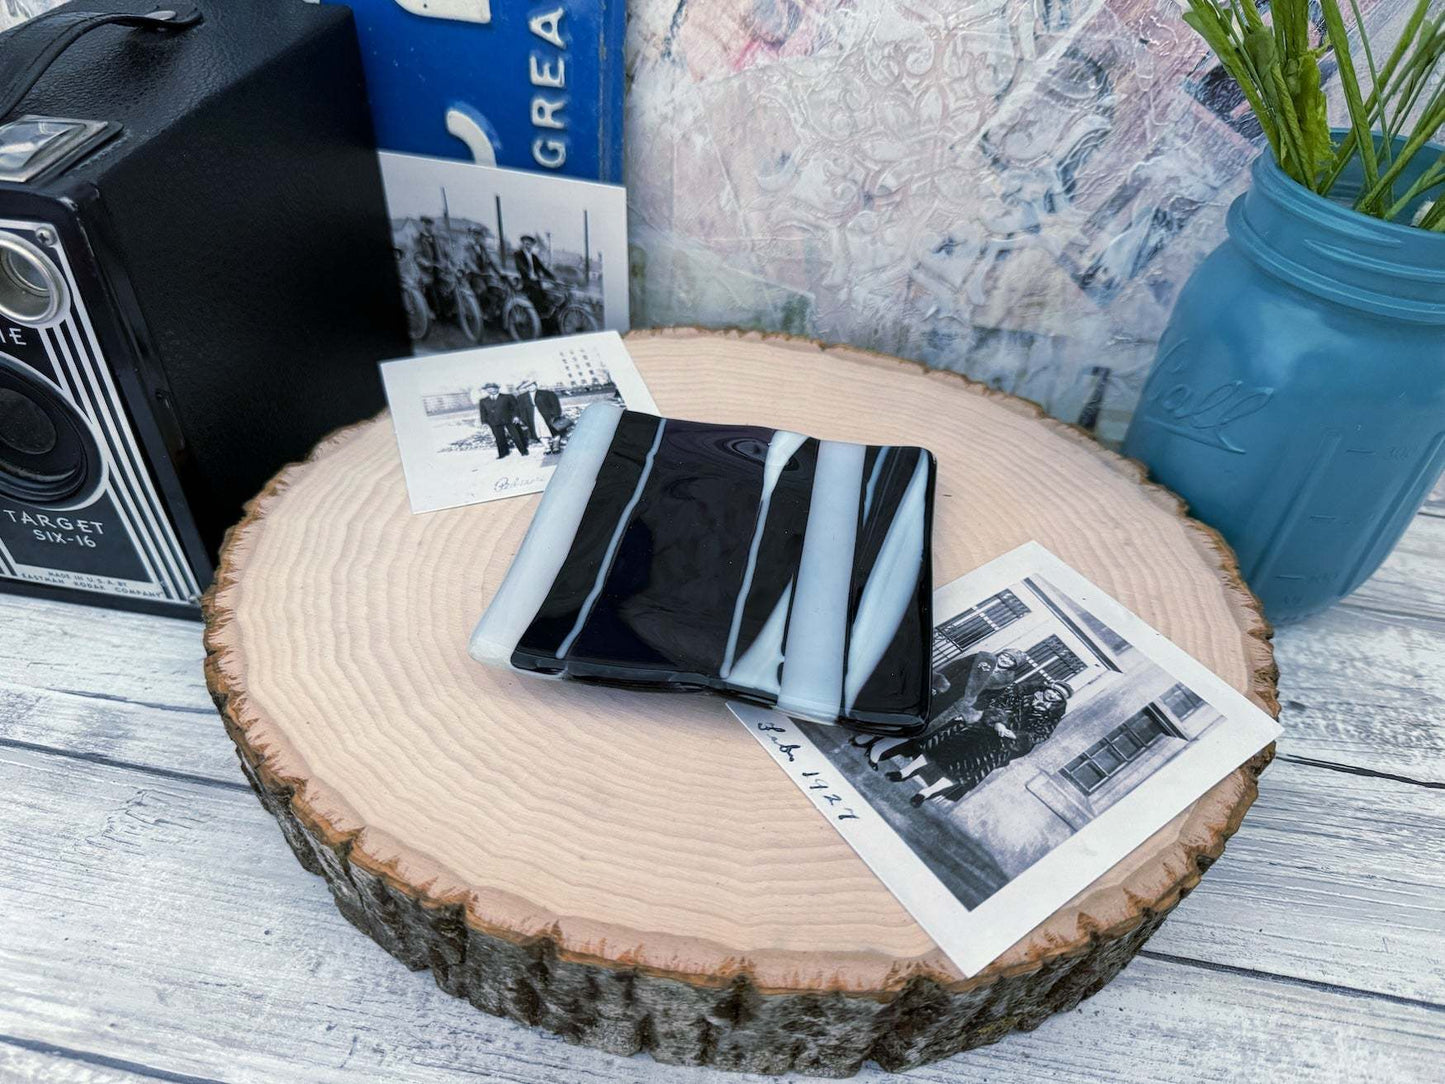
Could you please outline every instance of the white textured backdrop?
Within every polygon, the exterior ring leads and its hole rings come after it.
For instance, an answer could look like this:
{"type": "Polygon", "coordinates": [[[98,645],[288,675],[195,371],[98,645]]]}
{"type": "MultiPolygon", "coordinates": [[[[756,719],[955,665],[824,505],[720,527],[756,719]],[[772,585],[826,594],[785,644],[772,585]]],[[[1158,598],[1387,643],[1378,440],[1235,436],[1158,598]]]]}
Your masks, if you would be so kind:
{"type": "MultiPolygon", "coordinates": [[[[1258,130],[1199,39],[1181,22],[1178,0],[632,0],[628,43],[628,175],[635,325],[687,323],[783,330],[882,350],[959,371],[1025,396],[1113,441],[1121,438],[1175,296],[1192,269],[1223,237],[1223,216],[1259,146],[1258,130]]],[[[1398,19],[1402,0],[1366,1],[1371,28],[1398,19]]]]}
{"type": "MultiPolygon", "coordinates": [[[[1223,216],[1258,146],[1257,130],[1198,38],[1180,21],[1178,0],[630,0],[626,142],[634,325],[697,324],[785,331],[869,347],[957,370],[1025,396],[1113,441],[1121,438],[1173,300],[1191,270],[1223,236],[1223,216]]],[[[1390,41],[1405,0],[1363,0],[1378,40],[1390,41]]],[[[0,27],[55,5],[55,0],[0,0],[0,27]]]]}

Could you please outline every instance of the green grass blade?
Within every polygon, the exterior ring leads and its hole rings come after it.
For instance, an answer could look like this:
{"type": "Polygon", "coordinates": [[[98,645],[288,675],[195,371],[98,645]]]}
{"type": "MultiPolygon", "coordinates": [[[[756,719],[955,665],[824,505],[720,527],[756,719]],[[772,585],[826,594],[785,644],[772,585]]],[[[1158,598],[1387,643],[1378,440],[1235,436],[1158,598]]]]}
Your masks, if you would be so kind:
{"type": "Polygon", "coordinates": [[[1445,182],[1445,154],[1441,154],[1432,165],[1423,172],[1404,194],[1385,211],[1383,217],[1393,221],[1414,200],[1429,189],[1445,182]]]}
{"type": "Polygon", "coordinates": [[[1355,141],[1361,158],[1366,186],[1374,186],[1379,176],[1375,145],[1371,130],[1370,118],[1365,108],[1351,55],[1349,39],[1337,0],[1321,0],[1327,36],[1336,58],[1341,86],[1345,97],[1355,141]]]}
{"type": "Polygon", "coordinates": [[[1272,82],[1271,89],[1281,120],[1281,145],[1288,150],[1288,160],[1281,160],[1281,165],[1291,177],[1308,187],[1313,187],[1314,173],[1308,158],[1305,138],[1292,96],[1281,65],[1277,61],[1269,66],[1268,74],[1272,82]]]}
{"type": "Polygon", "coordinates": [[[1276,156],[1280,157],[1279,137],[1274,114],[1247,59],[1242,43],[1235,40],[1212,5],[1195,0],[1191,0],[1191,9],[1183,13],[1182,19],[1205,40],[1230,76],[1240,88],[1260,123],[1265,136],[1276,156]]]}
{"type": "MultiPolygon", "coordinates": [[[[1358,0],[1349,0],[1351,10],[1359,36],[1371,82],[1371,96],[1374,97],[1376,89],[1380,86],[1380,73],[1375,61],[1374,55],[1364,17],[1361,11],[1358,0]]],[[[1366,118],[1366,127],[1373,132],[1375,128],[1374,118],[1376,112],[1367,101],[1364,106],[1366,118]]],[[[1380,149],[1383,162],[1388,165],[1392,152],[1392,143],[1386,139],[1380,149]]],[[[1383,129],[1383,122],[1379,127],[1383,129]]]]}
{"type": "Polygon", "coordinates": [[[1437,22],[1433,24],[1427,23],[1419,44],[1408,62],[1399,84],[1395,89],[1393,114],[1385,129],[1386,137],[1392,140],[1398,135],[1409,116],[1415,109],[1421,95],[1425,92],[1434,76],[1434,70],[1445,50],[1445,35],[1441,31],[1441,24],[1437,22]]]}
{"type": "Polygon", "coordinates": [[[1408,166],[1414,155],[1445,122],[1445,101],[1437,101],[1423,116],[1398,156],[1373,187],[1357,201],[1356,207],[1369,208],[1376,204],[1385,190],[1408,166]]]}
{"type": "Polygon", "coordinates": [[[1243,21],[1246,26],[1260,30],[1266,26],[1253,0],[1237,0],[1238,6],[1243,14],[1243,21]]]}
{"type": "MultiPolygon", "coordinates": [[[[1431,0],[1418,0],[1390,56],[1385,63],[1366,103],[1367,112],[1373,116],[1378,113],[1381,131],[1385,129],[1386,104],[1390,97],[1390,88],[1396,69],[1411,50],[1428,11],[1431,0]]],[[[1355,151],[1355,136],[1353,128],[1336,150],[1333,162],[1327,171],[1319,191],[1327,195],[1355,151]]]]}
{"type": "Polygon", "coordinates": [[[1367,28],[1357,0],[1349,0],[1351,9],[1359,34],[1363,51],[1365,55],[1367,67],[1370,73],[1372,90],[1380,85],[1380,77],[1379,70],[1375,62],[1367,28]]]}

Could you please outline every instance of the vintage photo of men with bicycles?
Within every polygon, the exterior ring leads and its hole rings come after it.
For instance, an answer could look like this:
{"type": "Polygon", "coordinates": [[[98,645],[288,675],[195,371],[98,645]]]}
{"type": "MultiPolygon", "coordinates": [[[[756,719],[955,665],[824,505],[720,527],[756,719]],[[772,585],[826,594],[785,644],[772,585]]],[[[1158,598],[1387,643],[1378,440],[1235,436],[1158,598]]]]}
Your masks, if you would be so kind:
{"type": "Polygon", "coordinates": [[[394,249],[414,352],[419,354],[599,331],[626,330],[625,195],[621,188],[563,178],[385,153],[382,158],[392,219],[394,249]]]}

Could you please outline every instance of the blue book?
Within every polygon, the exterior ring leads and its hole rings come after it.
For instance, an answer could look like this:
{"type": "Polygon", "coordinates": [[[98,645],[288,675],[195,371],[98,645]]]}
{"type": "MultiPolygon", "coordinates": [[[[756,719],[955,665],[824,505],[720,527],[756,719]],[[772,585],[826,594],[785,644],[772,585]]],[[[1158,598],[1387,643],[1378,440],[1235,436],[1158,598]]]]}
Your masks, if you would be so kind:
{"type": "Polygon", "coordinates": [[[528,4],[487,0],[350,0],[356,19],[379,148],[619,184],[622,177],[623,52],[626,0],[546,0],[528,4]]]}

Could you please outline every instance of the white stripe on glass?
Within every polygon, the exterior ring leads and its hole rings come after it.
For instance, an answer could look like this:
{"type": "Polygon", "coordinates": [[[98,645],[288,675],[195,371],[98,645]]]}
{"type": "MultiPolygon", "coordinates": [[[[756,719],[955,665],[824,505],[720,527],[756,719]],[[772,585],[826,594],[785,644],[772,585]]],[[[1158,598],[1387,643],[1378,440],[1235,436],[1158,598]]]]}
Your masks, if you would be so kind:
{"type": "Polygon", "coordinates": [[[865,450],[863,445],[823,441],[820,445],[802,554],[788,630],[778,708],[787,712],[821,721],[835,722],[842,702],[849,589],[852,577],[865,450]]]}
{"type": "Polygon", "coordinates": [[[584,626],[609,574],[622,537],[630,523],[632,515],[641,498],[653,468],[656,456],[667,424],[666,419],[658,419],[656,435],[647,455],[633,494],[620,515],[598,571],[596,579],[579,612],[573,627],[556,651],[556,658],[564,658],[584,626]]]}
{"type": "Polygon", "coordinates": [[[730,630],[720,674],[724,679],[728,678],[733,665],[742,618],[756,569],[757,558],[770,507],[771,497],[783,470],[807,438],[799,434],[778,429],[771,438],[765,460],[762,494],[742,585],[736,600],[730,630]]]}
{"type": "Polygon", "coordinates": [[[767,620],[748,649],[732,668],[728,679],[736,686],[776,695],[780,687],[780,667],[783,660],[783,642],[794,583],[790,581],[767,620]]]}
{"type": "Polygon", "coordinates": [[[538,612],[568,555],[598,475],[622,415],[622,408],[610,403],[595,403],[583,412],[550,479],[521,546],[495,596],[472,633],[468,652],[479,661],[508,666],[514,649],[538,612]]]}

